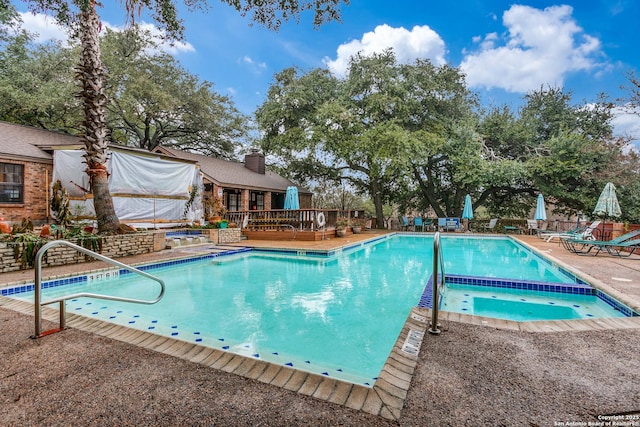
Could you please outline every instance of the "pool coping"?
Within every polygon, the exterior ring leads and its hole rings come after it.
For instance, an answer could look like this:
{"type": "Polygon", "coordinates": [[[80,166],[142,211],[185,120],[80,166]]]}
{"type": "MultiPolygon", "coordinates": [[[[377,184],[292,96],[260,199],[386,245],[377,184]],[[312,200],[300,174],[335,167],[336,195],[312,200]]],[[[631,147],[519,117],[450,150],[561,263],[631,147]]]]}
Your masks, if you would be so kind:
{"type": "MultiPolygon", "coordinates": [[[[396,421],[400,419],[417,364],[424,335],[428,330],[432,312],[427,308],[413,307],[410,312],[392,349],[373,386],[368,387],[317,374],[182,340],[107,322],[73,313],[67,315],[67,327],[95,334],[241,376],[315,398],[396,421]]],[[[640,329],[640,317],[593,319],[562,321],[542,321],[520,322],[449,312],[439,311],[440,330],[446,332],[452,327],[451,323],[465,323],[498,329],[527,333],[579,332],[589,330],[640,329]]],[[[33,303],[0,296],[0,307],[29,315],[33,314],[33,303]]],[[[55,323],[59,316],[57,310],[44,306],[42,318],[55,323]]]]}
{"type": "MultiPolygon", "coordinates": [[[[67,313],[67,327],[76,329],[113,339],[179,358],[302,394],[395,421],[399,420],[418,360],[418,356],[423,337],[426,330],[430,310],[413,307],[385,363],[372,387],[367,387],[338,379],[316,374],[226,351],[213,348],[182,340],[107,322],[72,313],[67,313]]],[[[7,297],[0,297],[0,307],[19,312],[31,316],[34,310],[32,303],[7,297]]],[[[58,321],[59,315],[57,310],[44,306],[42,313],[43,319],[54,322],[58,321]]]]}

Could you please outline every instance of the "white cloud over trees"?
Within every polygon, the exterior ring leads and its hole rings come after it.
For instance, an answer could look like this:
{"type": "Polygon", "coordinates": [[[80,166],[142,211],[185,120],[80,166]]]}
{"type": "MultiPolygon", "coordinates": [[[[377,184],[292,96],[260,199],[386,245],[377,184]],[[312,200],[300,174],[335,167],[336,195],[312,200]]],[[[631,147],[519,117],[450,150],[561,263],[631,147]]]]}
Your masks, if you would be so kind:
{"type": "Polygon", "coordinates": [[[338,76],[345,76],[348,69],[350,58],[359,53],[366,55],[380,52],[392,47],[399,63],[413,62],[417,58],[430,59],[435,65],[441,65],[445,63],[445,44],[441,37],[427,25],[416,26],[410,31],[402,27],[394,28],[385,24],[377,26],[372,32],[366,32],[360,40],[353,40],[338,47],[336,59],[324,58],[324,62],[332,73],[338,76]]]}
{"type": "Polygon", "coordinates": [[[584,33],[572,17],[573,9],[569,6],[551,6],[543,10],[521,5],[514,5],[503,14],[503,23],[507,30],[503,35],[492,33],[474,39],[478,46],[478,50],[466,55],[460,65],[467,77],[469,86],[489,89],[498,88],[511,92],[522,93],[547,85],[562,87],[567,73],[582,71],[598,71],[607,66],[602,61],[604,56],[599,39],[584,33]]]}
{"type": "MultiPolygon", "coordinates": [[[[65,43],[69,40],[69,35],[65,27],[58,24],[52,17],[39,13],[35,14],[27,12],[19,13],[22,23],[22,27],[31,33],[35,35],[34,42],[39,43],[45,43],[49,41],[59,41],[65,43]]],[[[189,42],[178,42],[170,43],[163,39],[163,33],[155,25],[140,21],[139,25],[141,29],[147,31],[154,36],[159,46],[161,51],[173,55],[183,52],[192,52],[196,50],[189,42]]],[[[114,31],[122,31],[123,27],[114,26],[103,20],[103,26],[114,31]]]]}

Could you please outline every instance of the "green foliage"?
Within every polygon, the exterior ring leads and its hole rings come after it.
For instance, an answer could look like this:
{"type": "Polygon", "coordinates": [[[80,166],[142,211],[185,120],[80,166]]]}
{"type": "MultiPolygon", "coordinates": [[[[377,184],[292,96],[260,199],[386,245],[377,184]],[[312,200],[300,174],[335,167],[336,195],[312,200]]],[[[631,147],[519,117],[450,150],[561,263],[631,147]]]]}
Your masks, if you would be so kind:
{"type": "Polygon", "coordinates": [[[185,207],[183,213],[183,218],[187,219],[186,218],[188,213],[195,200],[198,193],[199,187],[195,185],[193,185],[189,193],[189,198],[185,204],[185,207]]]}
{"type": "Polygon", "coordinates": [[[115,140],[121,143],[151,150],[160,145],[168,146],[222,158],[230,158],[241,141],[246,139],[250,128],[249,120],[236,109],[231,99],[215,92],[212,83],[200,79],[187,71],[170,55],[160,52],[150,33],[135,27],[123,32],[107,31],[102,43],[104,63],[107,70],[107,93],[111,101],[108,106],[108,126],[115,140]]]}
{"type": "Polygon", "coordinates": [[[34,230],[34,226],[32,220],[29,218],[23,218],[20,224],[18,225],[14,225],[12,231],[13,234],[18,234],[31,232],[34,230]]]}
{"type": "MultiPolygon", "coordinates": [[[[309,11],[313,12],[313,26],[318,27],[324,23],[340,19],[340,3],[348,5],[350,0],[299,0],[291,1],[269,0],[220,0],[235,9],[243,15],[251,15],[252,20],[271,29],[278,29],[283,21],[293,19],[298,21],[302,12],[309,11]]],[[[134,23],[144,8],[148,9],[154,21],[160,30],[165,33],[167,40],[183,40],[185,27],[178,15],[178,3],[170,0],[164,1],[157,0],[140,2],[128,0],[125,5],[128,22],[134,23]]],[[[77,23],[79,11],[84,10],[95,3],[86,0],[26,0],[31,11],[45,13],[54,17],[60,24],[74,27],[77,23]]],[[[186,0],[183,2],[189,12],[206,10],[209,6],[205,0],[186,0]]]]}
{"type": "Polygon", "coordinates": [[[347,79],[340,80],[330,75],[328,71],[319,69],[303,74],[294,69],[285,70],[277,75],[275,84],[270,88],[267,101],[255,113],[263,134],[262,149],[267,153],[277,157],[298,177],[311,177],[321,180],[333,180],[336,184],[345,181],[359,194],[368,194],[374,202],[376,217],[384,217],[383,206],[393,200],[408,187],[416,155],[438,150],[432,144],[441,144],[447,137],[443,134],[451,120],[449,115],[467,117],[469,104],[463,104],[460,100],[469,100],[468,93],[460,83],[463,79],[457,70],[446,67],[436,68],[427,61],[419,61],[410,66],[398,65],[392,51],[366,57],[359,55],[352,59],[347,79]]]}
{"type": "MultiPolygon", "coordinates": [[[[7,37],[6,43],[0,43],[0,105],[0,119],[6,121],[74,134],[78,133],[81,115],[80,104],[73,94],[76,90],[72,67],[78,51],[65,47],[58,43],[52,43],[35,46],[31,45],[31,35],[24,31],[7,37]]],[[[0,30],[8,27],[0,25],[0,30]]]]}
{"type": "Polygon", "coordinates": [[[50,201],[50,207],[52,212],[54,213],[57,220],[62,226],[66,227],[70,223],[71,219],[70,203],[69,194],[63,186],[60,180],[57,180],[52,187],[52,193],[50,201]]]}
{"type": "MultiPolygon", "coordinates": [[[[231,99],[215,92],[212,83],[200,80],[188,72],[171,56],[160,52],[156,43],[150,34],[134,26],[127,31],[119,32],[108,30],[101,39],[102,60],[106,73],[105,91],[109,99],[106,118],[111,141],[150,150],[161,144],[221,158],[231,158],[241,142],[247,139],[251,128],[248,118],[238,112],[231,99]]],[[[65,47],[58,43],[33,47],[26,36],[13,42],[13,49],[0,54],[0,119],[12,122],[73,134],[80,134],[81,106],[75,95],[74,66],[79,54],[77,47],[65,47]]]]}
{"type": "Polygon", "coordinates": [[[612,105],[602,95],[596,103],[572,105],[571,95],[558,88],[543,88],[526,94],[524,106],[514,113],[506,105],[476,114],[477,98],[467,88],[460,70],[450,67],[436,67],[427,60],[398,66],[392,51],[367,57],[358,55],[352,59],[347,77],[341,81],[323,68],[303,73],[295,69],[287,69],[278,74],[265,102],[255,115],[263,133],[262,149],[276,159],[285,174],[296,182],[317,181],[339,193],[341,183],[347,182],[350,192],[369,196],[373,204],[373,216],[384,217],[384,206],[397,205],[399,210],[433,211],[437,216],[461,216],[465,194],[471,194],[475,209],[489,216],[527,217],[535,203],[535,198],[541,191],[558,212],[590,212],[605,182],[614,181],[631,214],[638,211],[638,203],[632,191],[638,188],[638,159],[625,148],[625,142],[612,137],[612,105]]]}
{"type": "MultiPolygon", "coordinates": [[[[9,246],[13,248],[15,261],[19,260],[22,269],[30,268],[34,267],[36,257],[37,253],[42,246],[47,243],[47,239],[35,235],[30,233],[20,233],[16,234],[12,234],[10,238],[7,241],[9,246]]],[[[46,253],[44,256],[46,261],[46,253]]]]}

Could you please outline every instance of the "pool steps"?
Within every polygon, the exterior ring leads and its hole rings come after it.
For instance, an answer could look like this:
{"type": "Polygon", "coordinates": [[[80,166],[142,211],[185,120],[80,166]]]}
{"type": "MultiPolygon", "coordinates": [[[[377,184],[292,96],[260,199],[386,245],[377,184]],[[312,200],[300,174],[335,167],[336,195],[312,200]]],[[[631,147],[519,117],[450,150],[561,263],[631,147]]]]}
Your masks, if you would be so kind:
{"type": "Polygon", "coordinates": [[[207,237],[194,235],[194,236],[168,237],[165,239],[166,243],[166,249],[171,249],[181,247],[197,245],[206,244],[210,244],[211,242],[207,237]]]}

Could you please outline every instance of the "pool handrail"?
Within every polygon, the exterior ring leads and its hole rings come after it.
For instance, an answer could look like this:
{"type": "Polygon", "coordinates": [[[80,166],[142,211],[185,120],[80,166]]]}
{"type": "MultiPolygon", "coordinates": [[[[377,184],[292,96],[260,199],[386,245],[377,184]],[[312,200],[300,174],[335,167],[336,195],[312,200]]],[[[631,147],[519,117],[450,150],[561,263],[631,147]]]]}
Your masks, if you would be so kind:
{"type": "Polygon", "coordinates": [[[428,330],[429,333],[437,335],[441,332],[439,328],[440,326],[438,321],[439,301],[439,291],[443,291],[445,286],[445,277],[443,256],[440,245],[440,232],[435,232],[433,240],[433,260],[432,283],[432,296],[431,319],[430,326],[428,330]],[[441,274],[437,274],[440,269],[441,274]]]}
{"type": "Polygon", "coordinates": [[[157,277],[136,268],[112,259],[70,242],[63,240],[56,240],[43,245],[36,254],[35,263],[34,297],[35,315],[35,334],[30,338],[39,338],[57,332],[64,330],[66,325],[65,300],[81,297],[89,297],[116,301],[143,304],[154,304],[161,300],[165,291],[165,285],[163,280],[157,277]],[[43,302],[41,300],[42,265],[42,259],[47,250],[56,246],[66,246],[104,262],[111,264],[156,281],[160,284],[160,291],[157,297],[152,300],[145,300],[82,292],[63,296],[43,302]],[[59,328],[55,328],[48,331],[42,332],[42,306],[57,302],[60,304],[59,311],[59,328]]]}

